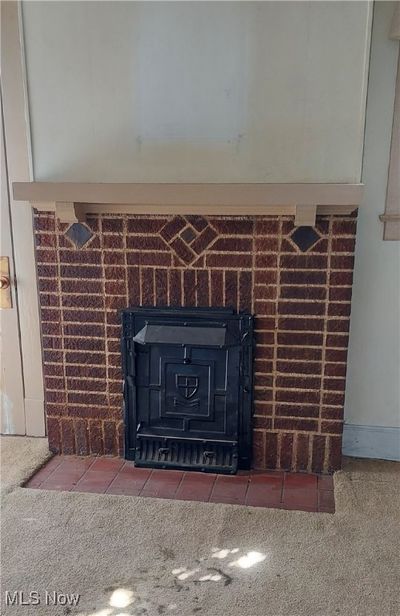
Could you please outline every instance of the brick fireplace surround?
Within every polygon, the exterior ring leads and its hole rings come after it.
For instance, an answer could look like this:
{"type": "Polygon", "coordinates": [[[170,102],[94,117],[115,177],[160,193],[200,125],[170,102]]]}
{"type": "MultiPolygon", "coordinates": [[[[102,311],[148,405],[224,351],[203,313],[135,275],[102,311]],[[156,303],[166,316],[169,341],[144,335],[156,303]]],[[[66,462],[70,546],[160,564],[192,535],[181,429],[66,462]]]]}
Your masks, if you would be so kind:
{"type": "Polygon", "coordinates": [[[356,222],[355,216],[318,216],[315,229],[321,238],[303,253],[290,236],[295,230],[292,216],[213,217],[187,216],[91,215],[86,222],[94,235],[78,250],[65,234],[69,226],[58,222],[53,213],[35,212],[38,278],[40,293],[47,424],[50,447],[54,452],[83,455],[96,454],[123,455],[122,387],[119,310],[133,305],[216,306],[228,305],[256,314],[255,395],[253,431],[253,467],[257,469],[277,469],[330,473],[340,467],[346,366],[356,222]]]}

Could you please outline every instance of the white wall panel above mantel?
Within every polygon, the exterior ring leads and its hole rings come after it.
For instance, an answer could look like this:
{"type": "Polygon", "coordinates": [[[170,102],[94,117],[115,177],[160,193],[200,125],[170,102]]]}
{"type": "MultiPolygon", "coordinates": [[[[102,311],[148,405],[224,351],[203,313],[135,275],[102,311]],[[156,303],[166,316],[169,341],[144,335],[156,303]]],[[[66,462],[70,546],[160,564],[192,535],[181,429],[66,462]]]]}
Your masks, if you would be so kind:
{"type": "Polygon", "coordinates": [[[35,181],[116,182],[307,182],[358,183],[360,178],[371,8],[369,2],[38,2],[23,2],[23,11],[35,181]]]}

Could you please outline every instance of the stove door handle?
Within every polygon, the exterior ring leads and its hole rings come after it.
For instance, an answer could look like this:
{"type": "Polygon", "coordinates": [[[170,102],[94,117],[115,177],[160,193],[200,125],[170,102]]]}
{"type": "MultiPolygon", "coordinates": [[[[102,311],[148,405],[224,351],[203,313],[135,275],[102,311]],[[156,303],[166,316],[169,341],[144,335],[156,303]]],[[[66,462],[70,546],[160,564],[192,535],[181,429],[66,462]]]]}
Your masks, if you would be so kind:
{"type": "Polygon", "coordinates": [[[203,458],[204,460],[208,459],[211,459],[215,457],[215,452],[213,451],[204,451],[203,454],[203,458]]]}

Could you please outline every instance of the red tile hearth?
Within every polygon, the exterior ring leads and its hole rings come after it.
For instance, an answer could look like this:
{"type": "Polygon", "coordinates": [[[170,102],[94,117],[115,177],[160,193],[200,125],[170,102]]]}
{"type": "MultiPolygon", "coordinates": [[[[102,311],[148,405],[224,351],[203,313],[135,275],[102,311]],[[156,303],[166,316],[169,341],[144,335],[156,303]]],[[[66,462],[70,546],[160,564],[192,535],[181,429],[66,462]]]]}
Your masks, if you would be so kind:
{"type": "Polygon", "coordinates": [[[99,457],[78,457],[77,456],[55,456],[26,483],[25,487],[38,489],[149,497],[266,507],[316,512],[334,513],[335,509],[333,478],[329,476],[284,472],[241,471],[235,476],[208,474],[170,470],[154,470],[134,467],[134,463],[117,458],[99,457]]]}

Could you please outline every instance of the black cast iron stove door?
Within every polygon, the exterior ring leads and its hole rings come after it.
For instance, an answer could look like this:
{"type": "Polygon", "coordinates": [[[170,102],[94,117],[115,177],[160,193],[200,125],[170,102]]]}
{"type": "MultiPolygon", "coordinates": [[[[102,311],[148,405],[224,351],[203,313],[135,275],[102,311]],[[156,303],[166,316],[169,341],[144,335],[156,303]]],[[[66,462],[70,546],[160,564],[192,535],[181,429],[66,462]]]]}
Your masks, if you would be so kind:
{"type": "Polygon", "coordinates": [[[235,473],[238,467],[248,468],[250,462],[252,387],[252,338],[253,320],[250,314],[236,314],[230,309],[173,309],[137,308],[123,311],[123,350],[125,381],[125,435],[126,457],[134,460],[137,466],[186,469],[235,473]]]}

